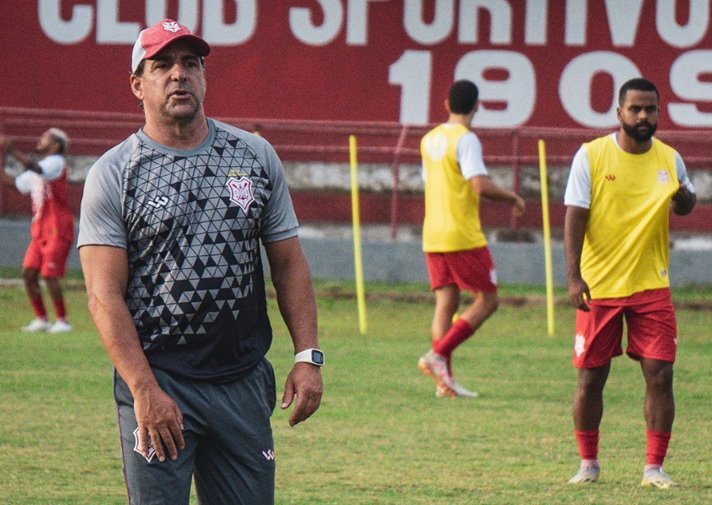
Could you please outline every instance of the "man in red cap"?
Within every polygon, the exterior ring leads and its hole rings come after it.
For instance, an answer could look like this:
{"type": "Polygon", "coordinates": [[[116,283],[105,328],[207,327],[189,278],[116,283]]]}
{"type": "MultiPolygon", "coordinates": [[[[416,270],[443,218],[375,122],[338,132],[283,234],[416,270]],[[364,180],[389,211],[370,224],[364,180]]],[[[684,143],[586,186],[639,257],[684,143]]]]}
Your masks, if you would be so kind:
{"type": "Polygon", "coordinates": [[[141,31],[133,49],[132,56],[132,72],[136,75],[139,66],[145,59],[152,59],[164,48],[168,45],[180,40],[184,40],[190,43],[197,55],[202,57],[207,56],[210,52],[210,46],[202,39],[194,35],[184,26],[170,19],[166,19],[152,27],[141,31]]]}
{"type": "Polygon", "coordinates": [[[296,398],[290,426],[305,420],[319,408],[322,392],[320,369],[325,360],[318,344],[316,307],[309,269],[297,235],[298,226],[280,160],[271,145],[261,137],[206,117],[203,108],[206,86],[204,58],[210,51],[208,44],[175,21],[167,19],[140,33],[132,54],[131,90],[144,107],[145,126],[102,156],[88,173],[82,204],[78,244],[92,316],[115,369],[114,393],[117,406],[126,482],[131,504],[188,505],[192,479],[201,503],[268,505],[274,504],[275,457],[270,419],[276,400],[274,371],[265,356],[271,344],[272,332],[267,312],[260,242],[265,248],[281,314],[293,340],[296,363],[287,377],[281,407],[288,408],[296,398]]]}

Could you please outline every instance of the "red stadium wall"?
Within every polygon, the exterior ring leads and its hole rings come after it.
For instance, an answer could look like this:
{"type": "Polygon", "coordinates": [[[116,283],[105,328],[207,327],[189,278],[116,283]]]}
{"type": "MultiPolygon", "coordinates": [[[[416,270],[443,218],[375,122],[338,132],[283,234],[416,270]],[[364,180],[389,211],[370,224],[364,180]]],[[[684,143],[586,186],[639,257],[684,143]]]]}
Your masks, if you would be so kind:
{"type": "MultiPolygon", "coordinates": [[[[326,162],[325,171],[349,162],[348,137],[353,134],[357,137],[361,193],[361,221],[366,224],[420,225],[423,214],[423,198],[420,192],[403,186],[400,167],[419,164],[419,140],[428,127],[402,126],[396,123],[256,120],[234,118],[220,118],[247,130],[258,132],[270,141],[285,162],[288,178],[295,163],[326,162]],[[380,179],[391,180],[387,188],[375,191],[367,179],[374,166],[378,168],[380,179]]],[[[529,210],[523,218],[513,222],[507,206],[488,202],[482,209],[483,224],[488,227],[511,227],[523,229],[541,229],[541,221],[538,140],[545,140],[546,161],[549,168],[550,216],[555,232],[563,226],[564,207],[562,197],[568,166],[574,153],[582,142],[601,134],[603,130],[523,127],[511,130],[479,129],[478,133],[483,145],[487,166],[506,174],[503,183],[512,187],[527,199],[529,210]]],[[[79,113],[71,111],[11,109],[0,107],[0,133],[10,134],[22,151],[29,152],[48,123],[64,129],[72,139],[71,155],[84,155],[90,161],[141,126],[141,114],[79,113]]],[[[349,223],[351,219],[350,193],[348,186],[323,189],[303,183],[291,191],[299,219],[303,222],[349,223]]],[[[709,134],[704,131],[659,131],[660,138],[676,147],[683,154],[693,180],[699,174],[709,178],[712,156],[709,150],[709,134]]],[[[712,233],[712,195],[701,194],[701,200],[692,215],[684,218],[672,216],[671,225],[675,231],[712,233]]],[[[11,187],[0,185],[0,216],[30,213],[29,199],[20,195],[11,187]]],[[[82,176],[70,173],[70,205],[78,215],[82,189],[82,176]]]]}
{"type": "MultiPolygon", "coordinates": [[[[488,165],[512,166],[512,185],[518,190],[523,170],[537,166],[536,139],[544,136],[553,171],[566,166],[579,143],[616,126],[616,91],[622,82],[639,74],[653,79],[660,89],[662,106],[659,135],[679,149],[691,170],[712,170],[708,145],[712,123],[712,12],[707,1],[499,0],[163,0],[36,0],[7,0],[0,3],[0,42],[5,48],[3,77],[0,81],[0,133],[8,135],[27,151],[42,130],[51,124],[65,128],[73,139],[73,155],[97,155],[141,126],[141,113],[127,83],[131,49],[140,29],[167,16],[178,19],[207,40],[214,50],[207,60],[208,86],[207,115],[223,118],[268,137],[284,160],[348,162],[346,135],[359,135],[359,161],[384,163],[395,171],[399,163],[417,163],[417,140],[426,127],[444,118],[443,101],[452,79],[467,78],[476,81],[481,90],[481,106],[474,125],[482,139],[488,165]]],[[[400,192],[395,177],[393,189],[385,193],[363,194],[364,222],[419,223],[422,215],[420,195],[400,192]]],[[[301,220],[349,220],[348,192],[316,193],[302,190],[293,193],[301,220]]],[[[712,215],[705,202],[686,220],[673,220],[674,228],[712,231],[712,215]]],[[[0,188],[0,215],[28,211],[30,205],[9,188],[0,188]]],[[[488,226],[509,225],[508,213],[494,205],[483,218],[488,226]]],[[[529,226],[539,219],[535,194],[530,194],[531,212],[519,226],[529,226]]],[[[552,221],[556,227],[563,215],[560,200],[553,199],[552,221]]],[[[81,180],[72,186],[72,204],[77,210],[81,191],[81,180]]]]}
{"type": "Polygon", "coordinates": [[[36,0],[6,0],[0,3],[0,44],[7,49],[2,57],[5,71],[0,82],[0,106],[135,113],[138,106],[128,87],[131,48],[141,29],[167,16],[174,17],[210,42],[214,50],[207,60],[209,89],[206,108],[210,115],[296,120],[381,121],[426,125],[442,118],[442,103],[452,79],[469,78],[480,84],[482,104],[474,126],[482,128],[515,128],[520,126],[606,128],[615,125],[615,94],[622,81],[641,74],[655,80],[664,100],[661,129],[712,128],[712,49],[710,2],[657,0],[614,2],[599,0],[230,0],[36,0]]]}

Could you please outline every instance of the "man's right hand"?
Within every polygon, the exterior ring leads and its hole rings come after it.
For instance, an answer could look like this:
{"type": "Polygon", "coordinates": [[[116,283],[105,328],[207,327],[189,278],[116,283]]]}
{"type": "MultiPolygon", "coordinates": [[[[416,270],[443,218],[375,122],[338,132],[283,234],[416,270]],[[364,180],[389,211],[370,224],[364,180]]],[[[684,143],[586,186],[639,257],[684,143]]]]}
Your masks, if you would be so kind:
{"type": "Polygon", "coordinates": [[[149,449],[149,440],[153,442],[153,447],[160,462],[165,461],[166,454],[173,460],[177,460],[178,452],[186,447],[183,436],[183,416],[174,400],[159,387],[155,385],[138,391],[134,393],[134,409],[139,429],[138,433],[139,443],[138,450],[144,457],[148,457],[149,449]]]}
{"type": "Polygon", "coordinates": [[[581,277],[577,279],[569,279],[568,284],[568,295],[571,304],[578,309],[587,312],[591,310],[588,304],[591,298],[589,288],[587,284],[581,277]]]}

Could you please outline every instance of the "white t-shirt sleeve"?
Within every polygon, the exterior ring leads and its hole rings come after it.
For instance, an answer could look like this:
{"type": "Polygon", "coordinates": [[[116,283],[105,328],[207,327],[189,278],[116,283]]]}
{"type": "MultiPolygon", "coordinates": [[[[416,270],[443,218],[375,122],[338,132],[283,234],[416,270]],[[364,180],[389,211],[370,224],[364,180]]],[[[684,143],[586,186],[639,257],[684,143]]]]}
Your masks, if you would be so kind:
{"type": "Polygon", "coordinates": [[[37,185],[38,183],[42,184],[42,178],[36,173],[30,170],[26,170],[19,175],[15,179],[15,185],[17,189],[21,194],[26,195],[30,194],[37,185]]]}
{"type": "Polygon", "coordinates": [[[458,163],[463,177],[467,180],[475,176],[487,176],[488,174],[483,158],[483,152],[481,144],[476,135],[472,132],[468,132],[460,137],[456,150],[458,163]]]}
{"type": "Polygon", "coordinates": [[[677,177],[678,181],[687,188],[687,190],[693,193],[695,192],[694,187],[688,176],[685,164],[680,154],[676,152],[675,156],[677,177]]]}
{"type": "Polygon", "coordinates": [[[591,191],[590,166],[587,154],[582,145],[576,153],[573,159],[566,188],[564,202],[567,205],[590,209],[591,191]]]}
{"type": "Polygon", "coordinates": [[[38,162],[38,165],[42,171],[41,177],[50,181],[53,181],[62,176],[65,164],[64,158],[60,155],[55,154],[46,157],[38,162]]]}

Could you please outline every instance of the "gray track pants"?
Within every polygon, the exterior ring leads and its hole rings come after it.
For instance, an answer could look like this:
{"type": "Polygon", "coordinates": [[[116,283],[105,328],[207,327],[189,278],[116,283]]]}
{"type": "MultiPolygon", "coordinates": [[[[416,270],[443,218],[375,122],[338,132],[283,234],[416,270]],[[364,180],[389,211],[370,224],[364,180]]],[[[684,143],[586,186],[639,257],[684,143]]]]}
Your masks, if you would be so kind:
{"type": "Polygon", "coordinates": [[[133,399],[125,382],[115,373],[114,388],[126,484],[131,505],[189,505],[191,478],[195,478],[196,490],[200,503],[204,505],[274,505],[275,462],[270,417],[276,402],[275,377],[270,364],[265,358],[251,373],[233,382],[217,384],[175,378],[159,370],[153,370],[160,385],[177,403],[184,417],[184,434],[186,448],[180,452],[176,461],[166,460],[161,464],[155,456],[149,461],[133,449],[137,446],[135,431],[137,427],[133,406],[133,399]]]}

